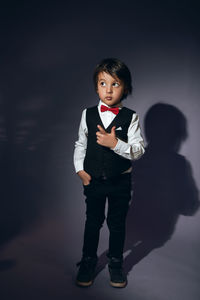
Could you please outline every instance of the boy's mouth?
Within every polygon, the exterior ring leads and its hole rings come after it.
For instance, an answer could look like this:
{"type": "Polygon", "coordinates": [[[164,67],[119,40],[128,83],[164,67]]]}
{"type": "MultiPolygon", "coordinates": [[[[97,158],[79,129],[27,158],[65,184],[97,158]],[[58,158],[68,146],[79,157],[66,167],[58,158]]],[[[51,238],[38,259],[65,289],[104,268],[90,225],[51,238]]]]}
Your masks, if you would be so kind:
{"type": "Polygon", "coordinates": [[[106,100],[112,100],[112,97],[105,97],[106,100]]]}

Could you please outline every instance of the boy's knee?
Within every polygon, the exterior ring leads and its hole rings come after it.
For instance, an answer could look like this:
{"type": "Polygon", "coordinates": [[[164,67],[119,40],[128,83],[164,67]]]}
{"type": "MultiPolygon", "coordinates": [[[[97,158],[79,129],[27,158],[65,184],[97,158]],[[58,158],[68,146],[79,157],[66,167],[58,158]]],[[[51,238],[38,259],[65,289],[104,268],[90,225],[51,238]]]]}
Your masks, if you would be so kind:
{"type": "Polygon", "coordinates": [[[98,217],[93,215],[87,214],[87,218],[86,220],[87,226],[95,227],[96,228],[101,228],[103,225],[105,218],[105,216],[98,217]]]}
{"type": "Polygon", "coordinates": [[[120,232],[125,230],[125,218],[124,218],[121,220],[113,220],[113,219],[109,217],[108,216],[106,220],[107,224],[107,225],[110,231],[118,231],[120,232]]]}

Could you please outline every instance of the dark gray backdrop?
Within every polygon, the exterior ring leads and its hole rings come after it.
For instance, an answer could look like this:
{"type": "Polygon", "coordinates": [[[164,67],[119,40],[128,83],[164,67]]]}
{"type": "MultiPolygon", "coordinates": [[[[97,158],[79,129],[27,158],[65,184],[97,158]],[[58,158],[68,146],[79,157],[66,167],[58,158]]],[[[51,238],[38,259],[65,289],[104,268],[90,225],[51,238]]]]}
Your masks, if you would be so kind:
{"type": "MultiPolygon", "coordinates": [[[[190,162],[193,179],[198,189],[200,185],[199,150],[199,115],[200,111],[199,98],[199,14],[197,1],[125,1],[118,1],[55,2],[13,2],[1,4],[1,30],[0,107],[1,200],[0,223],[1,240],[0,283],[5,299],[12,299],[16,296],[21,299],[66,299],[66,297],[81,298],[122,299],[154,299],[195,300],[199,299],[199,211],[192,216],[180,216],[170,241],[152,252],[137,264],[129,274],[129,285],[124,291],[109,289],[107,269],[103,270],[97,278],[94,286],[89,290],[78,290],[73,283],[76,271],[75,264],[80,258],[84,220],[84,201],[81,184],[73,170],[73,151],[82,110],[98,102],[92,83],[92,73],[96,64],[104,57],[116,57],[124,61],[130,68],[133,78],[133,94],[123,103],[138,112],[144,136],[144,122],[146,114],[153,105],[159,102],[173,105],[183,114],[187,125],[187,138],[182,144],[179,152],[190,162]]],[[[108,235],[106,227],[102,231],[99,252],[99,256],[106,250],[108,235]]]]}

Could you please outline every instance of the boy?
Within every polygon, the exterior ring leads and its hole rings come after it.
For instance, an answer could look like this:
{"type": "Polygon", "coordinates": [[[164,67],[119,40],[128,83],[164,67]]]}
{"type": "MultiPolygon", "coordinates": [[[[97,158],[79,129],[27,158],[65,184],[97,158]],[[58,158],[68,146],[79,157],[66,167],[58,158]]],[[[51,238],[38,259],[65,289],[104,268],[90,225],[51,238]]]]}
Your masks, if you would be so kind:
{"type": "Polygon", "coordinates": [[[123,251],[125,236],[125,222],[131,196],[131,160],[139,159],[144,152],[144,143],[140,131],[138,115],[133,111],[122,106],[122,102],[132,91],[131,75],[129,70],[125,64],[117,59],[109,58],[101,61],[96,67],[93,78],[96,91],[100,99],[98,106],[88,108],[83,111],[79,131],[79,137],[75,144],[74,161],[75,169],[82,182],[86,199],[86,218],[84,236],[84,240],[80,265],[76,280],[77,285],[84,287],[90,286],[93,281],[94,273],[97,262],[97,251],[99,239],[99,234],[105,218],[105,204],[107,198],[108,202],[107,224],[109,231],[109,249],[107,254],[109,261],[108,265],[110,276],[110,283],[112,287],[126,287],[127,281],[122,271],[123,251]]]}

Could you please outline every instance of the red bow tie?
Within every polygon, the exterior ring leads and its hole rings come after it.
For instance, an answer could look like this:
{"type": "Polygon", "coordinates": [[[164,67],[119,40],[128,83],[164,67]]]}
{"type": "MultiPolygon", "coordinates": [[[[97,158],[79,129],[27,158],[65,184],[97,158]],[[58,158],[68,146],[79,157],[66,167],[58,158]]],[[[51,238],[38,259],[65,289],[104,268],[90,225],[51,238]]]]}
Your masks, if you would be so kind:
{"type": "Polygon", "coordinates": [[[119,112],[119,108],[118,107],[110,108],[104,105],[101,105],[101,112],[110,111],[115,114],[117,115],[119,112]]]}

